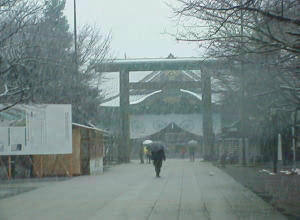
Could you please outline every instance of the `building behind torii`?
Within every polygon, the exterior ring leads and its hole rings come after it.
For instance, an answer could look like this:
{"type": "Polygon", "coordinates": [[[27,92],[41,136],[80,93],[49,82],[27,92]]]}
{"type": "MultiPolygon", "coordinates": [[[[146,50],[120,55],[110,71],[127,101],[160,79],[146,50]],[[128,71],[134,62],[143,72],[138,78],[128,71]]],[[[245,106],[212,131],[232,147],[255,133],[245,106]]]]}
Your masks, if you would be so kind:
{"type": "MultiPolygon", "coordinates": [[[[158,132],[173,123],[188,132],[203,138],[204,152],[205,158],[212,158],[214,153],[213,142],[214,134],[220,132],[221,128],[220,119],[212,102],[211,78],[208,70],[213,70],[219,63],[213,60],[205,61],[196,58],[174,59],[174,57],[169,57],[169,59],[123,60],[104,63],[96,70],[102,72],[119,72],[120,80],[120,95],[109,99],[101,106],[110,107],[119,107],[120,124],[119,134],[120,138],[119,159],[120,162],[128,162],[130,159],[130,139],[145,138],[150,136],[158,132]],[[142,80],[135,83],[129,83],[129,71],[154,71],[142,80]],[[167,103],[170,108],[168,112],[159,112],[163,114],[152,114],[155,110],[155,106],[159,108],[167,103]],[[181,107],[181,111],[175,111],[177,103],[181,107]],[[198,72],[190,71],[192,70],[198,70],[198,72]],[[189,103],[184,103],[187,99],[189,103]]],[[[119,129],[112,129],[115,131],[119,129]]]]}

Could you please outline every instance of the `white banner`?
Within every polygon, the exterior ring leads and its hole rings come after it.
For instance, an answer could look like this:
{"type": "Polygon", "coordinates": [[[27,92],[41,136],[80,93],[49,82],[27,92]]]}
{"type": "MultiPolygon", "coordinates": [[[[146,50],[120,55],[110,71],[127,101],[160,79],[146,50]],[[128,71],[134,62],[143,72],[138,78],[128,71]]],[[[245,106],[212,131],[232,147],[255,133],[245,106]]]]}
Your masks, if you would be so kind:
{"type": "MultiPolygon", "coordinates": [[[[71,105],[63,104],[45,104],[43,105],[18,105],[0,113],[0,155],[23,155],[46,154],[68,154],[72,153],[72,130],[71,105]]],[[[1,109],[4,106],[0,106],[1,109]]]]}

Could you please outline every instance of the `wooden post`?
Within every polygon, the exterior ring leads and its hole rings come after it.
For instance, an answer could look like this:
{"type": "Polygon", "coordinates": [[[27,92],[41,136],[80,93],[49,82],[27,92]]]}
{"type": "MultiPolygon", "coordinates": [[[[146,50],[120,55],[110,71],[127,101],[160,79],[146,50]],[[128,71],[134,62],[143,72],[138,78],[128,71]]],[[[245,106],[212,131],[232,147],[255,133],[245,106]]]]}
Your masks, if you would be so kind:
{"type": "Polygon", "coordinates": [[[70,159],[70,177],[72,177],[73,173],[73,154],[71,154],[70,159]]]}
{"type": "Polygon", "coordinates": [[[59,159],[58,161],[63,168],[65,172],[68,177],[71,177],[71,175],[69,171],[65,165],[64,160],[63,162],[63,158],[59,159]]]}
{"type": "Polygon", "coordinates": [[[43,155],[41,155],[40,158],[40,178],[42,178],[43,174],[43,155]]]}
{"type": "Polygon", "coordinates": [[[202,93],[202,102],[203,108],[202,113],[203,121],[202,119],[203,135],[203,151],[204,155],[203,156],[205,160],[210,160],[214,158],[213,134],[212,115],[211,93],[211,79],[210,74],[209,76],[207,72],[202,72],[201,77],[203,85],[202,88],[203,88],[202,93]]]}
{"type": "Polygon", "coordinates": [[[6,165],[3,161],[0,155],[0,166],[4,166],[4,169],[7,177],[9,180],[8,171],[6,165]]]}
{"type": "Polygon", "coordinates": [[[130,141],[129,120],[129,71],[124,70],[120,72],[120,136],[121,140],[119,146],[119,162],[129,162],[130,158],[130,141]]]}
{"type": "Polygon", "coordinates": [[[300,109],[296,108],[294,115],[294,120],[292,130],[292,143],[293,159],[293,168],[296,169],[296,154],[297,136],[296,137],[297,131],[296,133],[297,126],[298,110],[300,109]]]}
{"type": "Polygon", "coordinates": [[[12,175],[11,168],[11,156],[8,156],[8,180],[10,180],[12,175]]]}

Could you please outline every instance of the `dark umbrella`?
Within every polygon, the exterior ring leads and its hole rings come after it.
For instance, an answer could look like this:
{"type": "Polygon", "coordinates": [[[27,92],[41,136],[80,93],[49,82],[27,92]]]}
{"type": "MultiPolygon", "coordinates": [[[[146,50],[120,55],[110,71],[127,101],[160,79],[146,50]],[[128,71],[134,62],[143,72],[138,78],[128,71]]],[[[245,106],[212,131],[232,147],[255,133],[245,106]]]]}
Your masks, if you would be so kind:
{"type": "Polygon", "coordinates": [[[164,150],[165,148],[164,144],[161,142],[156,141],[152,142],[150,145],[149,143],[149,148],[152,152],[156,152],[160,150],[164,150]]]}

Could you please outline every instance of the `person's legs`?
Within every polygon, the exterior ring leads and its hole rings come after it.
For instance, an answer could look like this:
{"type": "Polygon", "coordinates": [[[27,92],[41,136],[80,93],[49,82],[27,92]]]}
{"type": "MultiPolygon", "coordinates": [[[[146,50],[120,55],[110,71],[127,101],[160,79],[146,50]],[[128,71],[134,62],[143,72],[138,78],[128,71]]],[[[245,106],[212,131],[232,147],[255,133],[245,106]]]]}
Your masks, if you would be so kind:
{"type": "Polygon", "coordinates": [[[153,164],[155,168],[155,170],[156,176],[158,176],[157,169],[157,160],[153,160],[153,164]]]}
{"type": "Polygon", "coordinates": [[[156,177],[159,177],[160,169],[159,164],[159,160],[154,160],[153,162],[155,169],[156,177]]]}
{"type": "Polygon", "coordinates": [[[160,176],[160,172],[162,164],[162,160],[156,160],[155,165],[156,176],[159,177],[160,176]]]}

